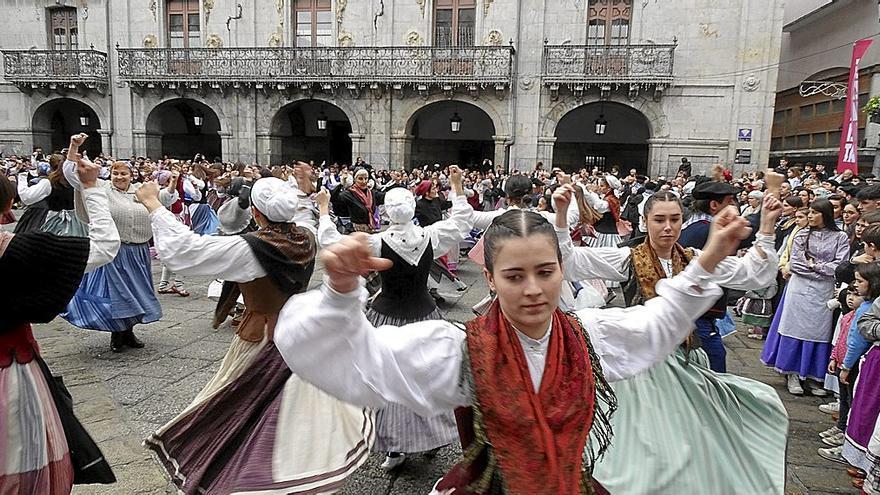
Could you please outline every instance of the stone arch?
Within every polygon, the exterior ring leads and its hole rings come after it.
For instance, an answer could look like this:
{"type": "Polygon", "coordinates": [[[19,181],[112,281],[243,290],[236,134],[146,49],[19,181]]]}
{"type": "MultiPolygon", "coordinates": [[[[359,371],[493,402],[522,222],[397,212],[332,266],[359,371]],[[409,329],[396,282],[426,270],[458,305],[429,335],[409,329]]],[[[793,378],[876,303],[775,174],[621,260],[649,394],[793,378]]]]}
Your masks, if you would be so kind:
{"type": "MultiPolygon", "coordinates": [[[[640,96],[633,101],[619,95],[612,95],[606,102],[621,104],[639,112],[646,118],[649,126],[651,138],[668,137],[669,133],[669,121],[660,104],[652,99],[640,96]]],[[[600,100],[585,101],[571,98],[566,98],[558,101],[550,106],[541,123],[541,136],[554,136],[560,120],[571,111],[583,106],[600,102],[600,100]]]]}
{"type": "Polygon", "coordinates": [[[436,103],[447,102],[455,102],[460,105],[470,105],[478,108],[488,115],[492,122],[495,131],[495,135],[506,136],[510,135],[509,127],[507,121],[499,111],[497,107],[481,99],[469,99],[449,98],[442,94],[434,94],[425,99],[413,99],[407,100],[408,104],[400,113],[407,117],[404,119],[395,120],[394,124],[401,122],[405,123],[403,128],[398,127],[393,130],[393,135],[411,135],[412,127],[418,114],[425,108],[436,103]]]}
{"type": "Polygon", "coordinates": [[[597,167],[605,172],[615,166],[647,173],[649,169],[649,145],[653,131],[649,117],[634,106],[618,101],[611,100],[607,101],[600,100],[577,105],[570,109],[560,116],[552,115],[556,120],[552,140],[553,144],[552,157],[553,165],[571,171],[585,167],[589,169],[597,167]],[[599,119],[604,119],[605,124],[601,133],[596,130],[599,119]]]}
{"type": "Polygon", "coordinates": [[[70,136],[76,133],[84,132],[90,136],[83,148],[93,158],[102,152],[102,139],[98,130],[108,123],[102,108],[92,100],[75,96],[65,96],[46,100],[35,108],[31,120],[31,129],[34,147],[41,147],[46,154],[61,150],[68,145],[70,136]],[[86,126],[82,125],[81,116],[87,121],[86,126]]]}
{"type": "Polygon", "coordinates": [[[486,158],[496,163],[496,144],[498,137],[497,113],[493,111],[495,118],[486,109],[492,106],[478,104],[474,101],[466,101],[454,99],[434,99],[436,100],[422,105],[410,113],[402,130],[404,134],[399,139],[403,144],[401,155],[402,164],[408,167],[427,165],[438,163],[445,165],[455,163],[472,168],[481,165],[486,158]],[[460,131],[452,131],[450,120],[456,116],[460,118],[460,131]]]}
{"type": "Polygon", "coordinates": [[[358,129],[355,118],[356,114],[347,112],[343,107],[350,108],[347,104],[321,97],[311,97],[288,102],[276,110],[269,121],[268,128],[265,132],[269,141],[269,159],[271,163],[286,163],[295,159],[304,161],[313,160],[317,165],[326,160],[328,164],[335,162],[342,164],[350,164],[352,159],[352,142],[351,135],[358,129]],[[321,117],[326,121],[325,129],[320,129],[317,123],[321,117]]]}
{"type": "Polygon", "coordinates": [[[145,122],[147,155],[157,159],[165,155],[182,159],[190,159],[197,153],[203,154],[209,161],[215,157],[222,157],[222,146],[221,131],[228,128],[220,105],[214,105],[189,97],[164,98],[153,106],[147,115],[145,122]],[[198,115],[202,118],[200,125],[195,119],[198,115]]]}

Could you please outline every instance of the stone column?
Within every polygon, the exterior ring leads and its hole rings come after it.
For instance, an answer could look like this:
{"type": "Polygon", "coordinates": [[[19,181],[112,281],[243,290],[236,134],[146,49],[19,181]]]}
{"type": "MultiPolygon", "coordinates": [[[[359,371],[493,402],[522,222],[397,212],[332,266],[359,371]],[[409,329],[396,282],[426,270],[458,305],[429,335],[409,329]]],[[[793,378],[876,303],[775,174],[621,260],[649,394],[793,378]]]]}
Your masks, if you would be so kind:
{"type": "Polygon", "coordinates": [[[395,135],[390,137],[391,145],[391,162],[395,168],[400,167],[409,169],[409,160],[412,141],[413,137],[406,135],[395,135]]]}
{"type": "Polygon", "coordinates": [[[221,138],[221,154],[224,160],[234,162],[240,160],[240,158],[237,147],[234,146],[233,133],[230,131],[219,131],[218,133],[221,138]]]}
{"type": "Polygon", "coordinates": [[[501,165],[505,171],[509,172],[509,164],[506,159],[508,144],[510,140],[510,137],[505,135],[493,135],[492,138],[494,142],[494,151],[493,166],[497,168],[497,166],[501,165]]]}
{"type": "Polygon", "coordinates": [[[544,170],[551,170],[553,166],[553,154],[555,143],[558,137],[552,136],[538,136],[538,145],[537,160],[540,161],[544,164],[544,170]]]}
{"type": "MultiPolygon", "coordinates": [[[[146,130],[133,129],[132,132],[132,155],[141,156],[148,156],[147,139],[148,134],[146,130]]],[[[161,156],[149,156],[154,160],[158,160],[162,158],[161,156]]]]}
{"type": "Polygon", "coordinates": [[[117,156],[112,147],[112,143],[111,138],[113,131],[109,129],[98,129],[97,131],[101,138],[101,147],[103,153],[107,156],[117,156]]]}
{"type": "Polygon", "coordinates": [[[257,131],[255,135],[256,141],[256,159],[260,165],[268,165],[281,161],[281,139],[272,135],[268,130],[263,131],[257,131]]]}
{"type": "MultiPolygon", "coordinates": [[[[869,118],[865,128],[866,137],[869,144],[878,141],[876,133],[880,132],[880,125],[872,122],[870,118],[869,118]],[[875,134],[872,136],[868,136],[868,134],[875,134]]],[[[869,93],[871,97],[876,96],[880,96],[880,71],[874,71],[871,76],[871,81],[869,93]]],[[[875,154],[872,169],[872,173],[876,176],[880,177],[880,143],[874,148],[875,154]]],[[[830,168],[832,168],[832,169],[836,168],[836,164],[830,168]]],[[[826,170],[830,167],[826,166],[826,170]]]]}
{"type": "MultiPolygon", "coordinates": [[[[354,133],[350,133],[349,136],[351,140],[352,146],[352,154],[350,159],[352,164],[356,162],[356,157],[363,156],[364,145],[365,143],[366,137],[364,134],[354,133]]],[[[373,165],[374,168],[377,168],[376,165],[373,165]]]]}

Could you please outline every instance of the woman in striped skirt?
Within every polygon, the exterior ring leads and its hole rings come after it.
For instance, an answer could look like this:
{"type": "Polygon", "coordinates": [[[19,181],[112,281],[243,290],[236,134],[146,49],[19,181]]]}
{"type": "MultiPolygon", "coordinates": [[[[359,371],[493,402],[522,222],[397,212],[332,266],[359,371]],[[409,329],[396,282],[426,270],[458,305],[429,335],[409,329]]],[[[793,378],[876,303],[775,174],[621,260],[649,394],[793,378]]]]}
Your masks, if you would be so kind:
{"type": "MultiPolygon", "coordinates": [[[[111,165],[111,181],[98,180],[98,186],[106,190],[109,199],[110,213],[119,232],[122,243],[118,254],[112,262],[84,276],[77,292],[61,316],[72,324],[80,328],[111,332],[111,351],[122,352],[125,346],[132,348],[141,348],[145,346],[133,333],[134,325],[158,321],[162,314],[160,305],[153,287],[150,256],[148,242],[152,236],[149,214],[136,200],[135,192],[141,184],[132,184],[132,171],[128,162],[118,161],[111,165]]],[[[81,188],[80,180],[76,173],[74,162],[67,160],[64,165],[64,173],[67,181],[77,189],[81,188]]],[[[167,206],[173,203],[176,195],[163,188],[159,196],[167,206]]],[[[86,213],[77,209],[77,215],[86,213]]]]}
{"type": "MultiPolygon", "coordinates": [[[[0,493],[22,495],[68,495],[74,484],[115,482],[113,473],[95,443],[73,413],[71,398],[60,380],[56,379],[40,356],[40,350],[32,334],[31,323],[45,323],[55,318],[74,292],[83,274],[113,259],[119,244],[118,235],[108,212],[106,193],[95,185],[99,169],[92,165],[83,170],[84,204],[92,219],[88,238],[65,237],[38,231],[15,234],[0,231],[0,285],[0,299],[4,303],[3,315],[0,319],[0,493]]],[[[5,176],[0,176],[0,214],[10,210],[15,194],[14,188],[5,176]]]]}
{"type": "MultiPolygon", "coordinates": [[[[433,260],[458,245],[471,229],[472,209],[463,193],[461,171],[452,166],[450,179],[455,193],[450,218],[425,227],[416,226],[413,222],[416,204],[413,194],[406,188],[393,188],[385,194],[385,208],[392,224],[386,231],[369,236],[374,255],[393,260],[392,268],[379,273],[383,288],[366,313],[367,319],[375,326],[388,325],[401,326],[409,323],[442,318],[427,287],[427,279],[433,260]]],[[[390,470],[402,464],[407,453],[428,452],[452,443],[458,436],[454,413],[450,410],[430,418],[423,417],[401,405],[392,404],[377,412],[377,436],[374,450],[387,453],[382,469],[390,470]]],[[[319,244],[323,247],[337,242],[342,238],[329,215],[329,194],[323,191],[318,198],[321,215],[318,233],[319,244]]]]}

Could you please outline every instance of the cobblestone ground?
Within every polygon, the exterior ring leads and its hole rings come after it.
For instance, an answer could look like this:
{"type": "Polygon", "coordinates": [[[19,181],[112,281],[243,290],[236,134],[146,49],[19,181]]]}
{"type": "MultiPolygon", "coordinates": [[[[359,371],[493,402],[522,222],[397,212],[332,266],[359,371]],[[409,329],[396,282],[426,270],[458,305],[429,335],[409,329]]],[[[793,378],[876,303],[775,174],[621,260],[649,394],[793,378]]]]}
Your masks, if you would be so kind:
{"type": "MultiPolygon", "coordinates": [[[[213,331],[210,325],[214,302],[206,297],[208,278],[186,280],[192,297],[160,296],[165,316],[160,321],[135,329],[147,347],[118,354],[110,352],[108,334],[77,329],[60,319],[35,328],[36,337],[53,372],[63,375],[75,401],[76,413],[100,445],[119,479],[115,485],[76,487],[74,494],[158,494],[175,492],[148,451],[141,446],[141,440],[184,408],[214,373],[226,351],[233,332],[228,323],[213,331]]],[[[856,493],[841,466],[823,460],[816,453],[819,432],[831,426],[831,418],[816,409],[824,400],[810,397],[793,398],[785,391],[782,379],[759,363],[761,343],[744,337],[744,330],[727,337],[728,364],[732,373],[750,377],[774,386],[784,401],[790,416],[787,494],[856,493]]],[[[378,468],[383,458],[377,453],[352,477],[341,492],[347,494],[425,494],[460,453],[458,448],[445,448],[432,460],[416,455],[395,473],[386,473],[378,468]]],[[[485,295],[486,288],[475,265],[464,264],[459,274],[470,287],[456,305],[440,307],[450,318],[465,321],[471,317],[470,307],[485,295]]],[[[319,266],[312,280],[312,287],[319,283],[322,272],[319,266]]],[[[158,277],[158,264],[154,264],[154,276],[158,277]]],[[[713,493],[710,486],[705,493],[713,493]]]]}

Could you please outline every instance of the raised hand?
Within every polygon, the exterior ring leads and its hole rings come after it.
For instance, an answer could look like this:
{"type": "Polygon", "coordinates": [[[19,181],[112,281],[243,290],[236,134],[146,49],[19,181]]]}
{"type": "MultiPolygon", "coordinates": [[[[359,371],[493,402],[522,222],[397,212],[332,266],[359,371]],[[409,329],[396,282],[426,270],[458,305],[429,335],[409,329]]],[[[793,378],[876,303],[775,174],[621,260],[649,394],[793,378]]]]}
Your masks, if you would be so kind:
{"type": "Polygon", "coordinates": [[[751,227],[748,221],[740,215],[736,208],[732,206],[728,206],[715,216],[711,224],[708,241],[699,259],[701,265],[707,272],[713,272],[718,264],[725,258],[736,250],[742,240],[746,239],[751,233],[751,227]]]}
{"type": "Polygon", "coordinates": [[[762,234],[771,235],[775,233],[775,225],[782,213],[782,205],[781,201],[772,195],[769,194],[764,196],[761,212],[760,225],[760,231],[762,234]]]}
{"type": "Polygon", "coordinates": [[[79,157],[76,162],[77,164],[77,173],[82,184],[83,189],[94,187],[97,183],[97,181],[101,168],[101,167],[97,165],[87,158],[79,157]]]}
{"type": "Polygon", "coordinates": [[[567,214],[574,192],[573,186],[570,184],[565,184],[556,188],[552,196],[552,199],[556,213],[556,227],[561,228],[568,228],[568,223],[567,214]]]}
{"type": "Polygon", "coordinates": [[[143,183],[135,192],[136,199],[147,208],[148,211],[152,213],[153,211],[162,207],[162,205],[159,199],[159,187],[157,183],[151,180],[143,183]]]}
{"type": "Polygon", "coordinates": [[[79,147],[83,144],[88,137],[88,135],[84,133],[80,133],[71,136],[70,143],[70,148],[79,147]]]}
{"type": "Polygon", "coordinates": [[[374,257],[370,248],[368,234],[362,233],[355,233],[348,236],[344,236],[341,241],[333,244],[321,251],[320,257],[328,277],[328,283],[331,288],[340,293],[347,293],[357,288],[358,284],[358,277],[365,276],[371,272],[386,270],[392,266],[391,260],[374,257]]]}
{"type": "Polygon", "coordinates": [[[321,209],[325,208],[330,205],[330,191],[328,191],[326,187],[322,187],[320,191],[315,196],[315,202],[321,209]]]}

